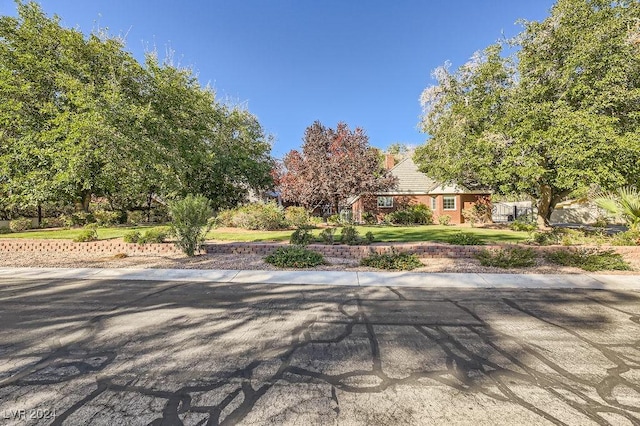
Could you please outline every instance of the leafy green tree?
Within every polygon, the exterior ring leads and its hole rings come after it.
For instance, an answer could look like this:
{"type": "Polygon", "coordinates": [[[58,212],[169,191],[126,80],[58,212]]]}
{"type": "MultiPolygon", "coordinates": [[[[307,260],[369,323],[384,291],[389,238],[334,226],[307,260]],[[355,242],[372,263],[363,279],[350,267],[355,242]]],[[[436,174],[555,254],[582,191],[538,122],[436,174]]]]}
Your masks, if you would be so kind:
{"type": "Polygon", "coordinates": [[[609,188],[638,181],[637,163],[640,156],[640,50],[638,46],[638,23],[640,19],[640,3],[633,1],[575,0],[558,0],[545,21],[525,23],[524,32],[515,40],[519,49],[516,57],[504,58],[500,46],[492,46],[453,73],[443,66],[435,74],[438,84],[425,90],[422,96],[424,111],[422,127],[433,138],[416,153],[416,160],[426,172],[439,178],[456,181],[468,186],[483,185],[504,193],[517,192],[528,194],[538,200],[538,225],[546,226],[556,204],[575,190],[593,185],[609,188]]]}

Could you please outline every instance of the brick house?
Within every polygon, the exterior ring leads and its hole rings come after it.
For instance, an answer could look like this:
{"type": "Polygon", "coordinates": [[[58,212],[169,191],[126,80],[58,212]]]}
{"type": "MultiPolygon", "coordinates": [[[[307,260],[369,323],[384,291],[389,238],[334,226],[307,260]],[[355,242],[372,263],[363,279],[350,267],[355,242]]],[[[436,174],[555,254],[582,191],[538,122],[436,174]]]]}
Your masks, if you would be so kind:
{"type": "Polygon", "coordinates": [[[478,202],[488,202],[490,198],[490,192],[485,190],[470,190],[458,185],[442,183],[434,180],[419,171],[417,165],[409,158],[405,158],[394,165],[392,156],[387,155],[385,159],[385,167],[399,180],[395,189],[374,194],[360,195],[349,200],[354,221],[361,223],[364,212],[371,212],[379,222],[386,214],[402,209],[411,204],[425,204],[433,210],[434,223],[438,223],[438,217],[444,215],[450,216],[452,224],[460,224],[465,222],[461,211],[478,202]]]}

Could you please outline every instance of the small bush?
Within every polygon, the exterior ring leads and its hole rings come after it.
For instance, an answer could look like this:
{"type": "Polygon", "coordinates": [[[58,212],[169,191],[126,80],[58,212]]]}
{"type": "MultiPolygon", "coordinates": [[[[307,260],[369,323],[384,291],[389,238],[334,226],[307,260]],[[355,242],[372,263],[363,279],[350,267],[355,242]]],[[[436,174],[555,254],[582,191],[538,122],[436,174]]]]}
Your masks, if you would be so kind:
{"type": "Polygon", "coordinates": [[[32,223],[31,219],[21,217],[10,221],[9,227],[12,232],[21,232],[32,228],[32,223]]]}
{"type": "Polygon", "coordinates": [[[334,244],[335,240],[335,236],[336,230],[335,228],[326,228],[320,233],[320,237],[322,241],[326,244],[334,244]]]}
{"type": "Polygon", "coordinates": [[[66,226],[66,224],[62,216],[60,217],[52,217],[43,219],[41,224],[41,228],[61,228],[66,226]]]}
{"type": "Polygon", "coordinates": [[[109,226],[114,225],[119,223],[121,214],[120,212],[103,210],[97,210],[93,212],[93,216],[98,226],[109,226]]]}
{"type": "Polygon", "coordinates": [[[474,227],[476,223],[484,223],[491,220],[491,209],[489,205],[485,202],[475,202],[470,208],[462,209],[462,215],[466,222],[470,223],[471,227],[474,227]]]}
{"type": "Polygon", "coordinates": [[[336,214],[334,214],[327,217],[327,223],[331,224],[336,225],[340,224],[341,220],[340,219],[340,215],[336,214]]]}
{"type": "Polygon", "coordinates": [[[305,246],[312,242],[314,238],[312,234],[308,228],[304,227],[300,227],[293,232],[290,238],[290,244],[299,245],[305,246]]]}
{"type": "Polygon", "coordinates": [[[571,266],[580,268],[587,271],[612,270],[631,270],[630,266],[619,253],[616,253],[612,250],[583,249],[577,250],[557,250],[546,254],[545,258],[552,263],[564,266],[571,266]]]}
{"type": "Polygon", "coordinates": [[[137,243],[141,244],[158,243],[164,243],[168,237],[169,233],[169,229],[161,227],[157,227],[155,228],[151,228],[142,232],[138,238],[137,243]]]}
{"type": "Polygon", "coordinates": [[[90,213],[85,212],[83,211],[79,211],[81,212],[76,212],[71,215],[71,222],[73,226],[84,226],[91,223],[95,222],[94,216],[90,213]]]}
{"type": "Polygon", "coordinates": [[[300,246],[292,246],[288,247],[282,247],[265,257],[264,261],[278,267],[303,268],[312,267],[324,264],[325,262],[324,257],[319,253],[312,251],[300,246]]]}
{"type": "Polygon", "coordinates": [[[138,243],[139,240],[141,235],[139,231],[135,230],[127,232],[123,235],[123,241],[126,243],[138,243]]]}
{"type": "Polygon", "coordinates": [[[444,225],[445,226],[450,224],[451,220],[451,216],[447,215],[442,215],[438,217],[438,221],[440,225],[444,225]]]}
{"type": "Polygon", "coordinates": [[[85,228],[72,240],[75,242],[89,242],[98,240],[97,228],[97,224],[90,224],[85,226],[85,228]]]}
{"type": "Polygon", "coordinates": [[[400,210],[390,213],[385,216],[385,221],[392,224],[403,225],[426,224],[432,224],[433,215],[431,209],[427,206],[423,204],[409,205],[406,209],[400,210]]]}
{"type": "Polygon", "coordinates": [[[518,219],[517,219],[509,225],[509,228],[514,231],[532,232],[536,230],[537,229],[537,225],[529,221],[518,219]]]}
{"type": "Polygon", "coordinates": [[[196,250],[201,248],[205,240],[205,236],[209,229],[208,220],[211,215],[211,210],[209,201],[206,197],[190,195],[183,199],[170,204],[170,211],[172,219],[171,228],[172,234],[177,238],[175,244],[188,256],[193,256],[196,250]]]}
{"type": "Polygon", "coordinates": [[[362,215],[362,221],[367,224],[374,224],[377,222],[376,218],[374,214],[370,212],[364,212],[362,215]]]}
{"type": "Polygon", "coordinates": [[[286,208],[284,214],[285,218],[289,225],[298,228],[305,227],[310,225],[310,216],[308,211],[303,207],[291,206],[286,208]]]}
{"type": "Polygon", "coordinates": [[[127,223],[136,225],[144,222],[146,218],[146,216],[144,212],[139,210],[136,210],[132,211],[128,211],[127,214],[127,223]]]}
{"type": "Polygon", "coordinates": [[[640,230],[627,230],[629,231],[622,232],[615,234],[611,237],[610,244],[617,246],[635,246],[640,245],[640,230]]]}
{"type": "Polygon", "coordinates": [[[372,254],[361,260],[361,265],[380,269],[391,270],[411,270],[423,266],[417,255],[404,252],[398,252],[394,250],[390,253],[380,254],[372,254]]]}
{"type": "Polygon", "coordinates": [[[340,240],[342,244],[353,245],[358,245],[361,241],[359,233],[355,227],[349,225],[342,228],[341,235],[341,240],[340,240]]]}
{"type": "Polygon", "coordinates": [[[274,203],[251,203],[237,208],[220,212],[216,217],[216,222],[217,226],[237,227],[252,230],[275,230],[287,228],[287,222],[282,208],[274,203]]]}
{"type": "Polygon", "coordinates": [[[508,268],[527,267],[535,265],[536,254],[531,248],[511,247],[512,248],[491,250],[484,249],[477,253],[476,257],[483,266],[491,266],[503,268],[508,268]]]}
{"type": "Polygon", "coordinates": [[[3,226],[1,227],[0,228],[0,235],[3,234],[8,234],[12,232],[13,231],[9,228],[11,227],[3,226]]]}
{"type": "Polygon", "coordinates": [[[371,244],[375,241],[375,237],[371,231],[370,231],[365,234],[365,241],[367,244],[371,244]]]}
{"type": "Polygon", "coordinates": [[[483,240],[476,235],[471,233],[459,232],[452,235],[447,239],[448,244],[461,245],[482,245],[484,244],[483,240]]]}

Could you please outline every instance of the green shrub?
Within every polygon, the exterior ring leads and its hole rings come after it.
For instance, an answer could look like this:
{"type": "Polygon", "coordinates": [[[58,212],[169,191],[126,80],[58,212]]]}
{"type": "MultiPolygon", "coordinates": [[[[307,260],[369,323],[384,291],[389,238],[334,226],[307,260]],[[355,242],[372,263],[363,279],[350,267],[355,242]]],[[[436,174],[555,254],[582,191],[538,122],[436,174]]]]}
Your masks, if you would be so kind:
{"type": "Polygon", "coordinates": [[[176,238],[175,244],[188,256],[193,256],[196,250],[201,248],[205,240],[205,236],[209,229],[208,220],[211,215],[211,210],[209,201],[206,197],[189,195],[184,199],[171,203],[169,207],[172,219],[171,226],[172,233],[176,238]]]}
{"type": "Polygon", "coordinates": [[[0,229],[0,234],[8,234],[12,232],[12,229],[11,231],[10,227],[5,226],[1,226],[0,229]]]}
{"type": "Polygon", "coordinates": [[[370,231],[365,234],[365,241],[367,244],[371,244],[375,241],[375,237],[371,231],[370,231]]]}
{"type": "Polygon", "coordinates": [[[126,232],[123,236],[123,241],[127,243],[138,243],[139,240],[141,235],[139,231],[135,230],[131,230],[133,231],[126,232]]]}
{"type": "Polygon", "coordinates": [[[32,220],[27,218],[21,217],[10,221],[9,227],[12,232],[21,232],[32,228],[32,220]]]}
{"type": "Polygon", "coordinates": [[[312,267],[325,264],[324,258],[320,253],[314,252],[300,246],[292,246],[288,247],[282,247],[265,257],[264,261],[278,267],[303,268],[312,267]]]}
{"type": "Polygon", "coordinates": [[[340,240],[342,244],[353,245],[358,245],[361,241],[359,233],[355,227],[350,225],[342,227],[341,234],[341,240],[340,240]]]}
{"type": "Polygon", "coordinates": [[[70,227],[74,226],[74,221],[72,215],[64,214],[60,216],[60,220],[62,221],[64,227],[67,228],[72,228],[70,227]]]}
{"type": "Polygon", "coordinates": [[[327,223],[335,225],[337,225],[341,223],[340,216],[341,215],[335,214],[334,214],[327,217],[327,223]]]}
{"type": "Polygon", "coordinates": [[[314,238],[308,227],[300,227],[293,232],[290,238],[290,244],[301,245],[307,245],[313,241],[314,238]]]}
{"type": "Polygon", "coordinates": [[[120,212],[103,210],[97,210],[93,212],[93,216],[98,226],[110,226],[119,223],[121,214],[120,212]]]}
{"type": "Polygon", "coordinates": [[[169,234],[169,229],[162,227],[152,228],[148,229],[141,233],[142,234],[138,237],[138,244],[158,243],[163,243],[168,238],[169,234]]]}
{"type": "Polygon", "coordinates": [[[423,266],[416,254],[412,254],[404,252],[398,252],[394,250],[390,253],[380,254],[372,254],[361,260],[361,265],[380,269],[391,270],[411,270],[423,266]]]}
{"type": "Polygon", "coordinates": [[[297,228],[309,226],[310,224],[310,216],[308,211],[303,207],[291,206],[286,208],[284,214],[285,218],[289,225],[297,228]]]}
{"type": "Polygon", "coordinates": [[[557,250],[546,254],[545,258],[552,263],[567,266],[577,267],[587,271],[612,270],[631,270],[630,266],[619,253],[616,253],[612,250],[584,249],[576,250],[557,250]]]}
{"type": "Polygon", "coordinates": [[[385,222],[393,224],[402,225],[425,224],[432,224],[433,216],[431,209],[427,206],[423,204],[409,205],[406,209],[396,211],[388,214],[385,217],[385,222]]]}
{"type": "Polygon", "coordinates": [[[484,202],[475,202],[470,208],[462,209],[462,215],[466,222],[470,223],[472,228],[477,223],[484,223],[491,220],[491,209],[489,205],[484,202]]]}
{"type": "Polygon", "coordinates": [[[318,216],[310,216],[310,218],[309,220],[311,225],[316,226],[317,226],[324,223],[325,222],[323,218],[318,216]]]}
{"type": "Polygon", "coordinates": [[[322,241],[326,244],[334,244],[335,240],[335,238],[336,228],[326,228],[320,233],[320,237],[322,241]]]}
{"type": "Polygon", "coordinates": [[[62,217],[56,217],[44,218],[41,223],[41,228],[61,228],[66,226],[65,222],[62,217]]]}
{"type": "Polygon", "coordinates": [[[461,245],[482,245],[484,244],[483,240],[476,235],[471,233],[459,232],[452,235],[447,239],[448,244],[461,245]]]}
{"type": "Polygon", "coordinates": [[[450,224],[451,220],[451,216],[447,215],[442,215],[438,217],[438,221],[440,225],[444,225],[445,226],[450,224]]]}
{"type": "Polygon", "coordinates": [[[71,222],[73,226],[82,226],[95,222],[94,216],[90,213],[85,212],[83,211],[79,211],[81,212],[76,212],[71,215],[71,222]]]}
{"type": "Polygon", "coordinates": [[[640,230],[628,230],[624,232],[620,232],[615,234],[611,237],[610,242],[612,245],[621,246],[635,246],[640,245],[640,230]]]}
{"type": "Polygon", "coordinates": [[[362,215],[362,221],[367,224],[373,224],[377,223],[376,217],[373,213],[369,212],[364,212],[362,215]]]}
{"type": "Polygon", "coordinates": [[[235,227],[252,230],[273,230],[284,229],[288,227],[285,217],[283,209],[275,203],[251,203],[234,209],[221,211],[216,217],[216,222],[217,226],[235,227]]]}
{"type": "Polygon", "coordinates": [[[516,231],[532,232],[536,230],[537,229],[537,225],[526,220],[522,219],[517,219],[510,224],[509,227],[511,230],[516,231]]]}
{"type": "Polygon", "coordinates": [[[89,224],[72,240],[75,242],[89,242],[98,240],[97,228],[97,224],[89,224]]]}
{"type": "Polygon", "coordinates": [[[477,253],[476,257],[483,266],[493,266],[503,268],[508,268],[527,267],[535,265],[536,254],[531,248],[511,247],[512,248],[490,250],[484,249],[477,253]]]}
{"type": "Polygon", "coordinates": [[[131,224],[135,224],[135,225],[143,223],[146,219],[146,217],[145,212],[144,212],[140,210],[135,210],[133,211],[128,211],[127,214],[127,223],[131,224]]]}

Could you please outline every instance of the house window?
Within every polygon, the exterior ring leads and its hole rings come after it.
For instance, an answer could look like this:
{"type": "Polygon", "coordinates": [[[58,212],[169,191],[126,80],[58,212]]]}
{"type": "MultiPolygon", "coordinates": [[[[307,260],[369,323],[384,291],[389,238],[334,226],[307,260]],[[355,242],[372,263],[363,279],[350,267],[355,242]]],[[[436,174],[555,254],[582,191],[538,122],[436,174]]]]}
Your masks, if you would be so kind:
{"type": "Polygon", "coordinates": [[[443,210],[456,210],[456,197],[454,196],[444,196],[443,199],[443,210]]]}
{"type": "Polygon", "coordinates": [[[431,207],[432,211],[436,211],[437,207],[437,200],[436,196],[432,196],[431,199],[431,207]]]}
{"type": "Polygon", "coordinates": [[[381,196],[377,198],[377,206],[380,208],[389,208],[393,207],[393,197],[383,196],[381,196]]]}

